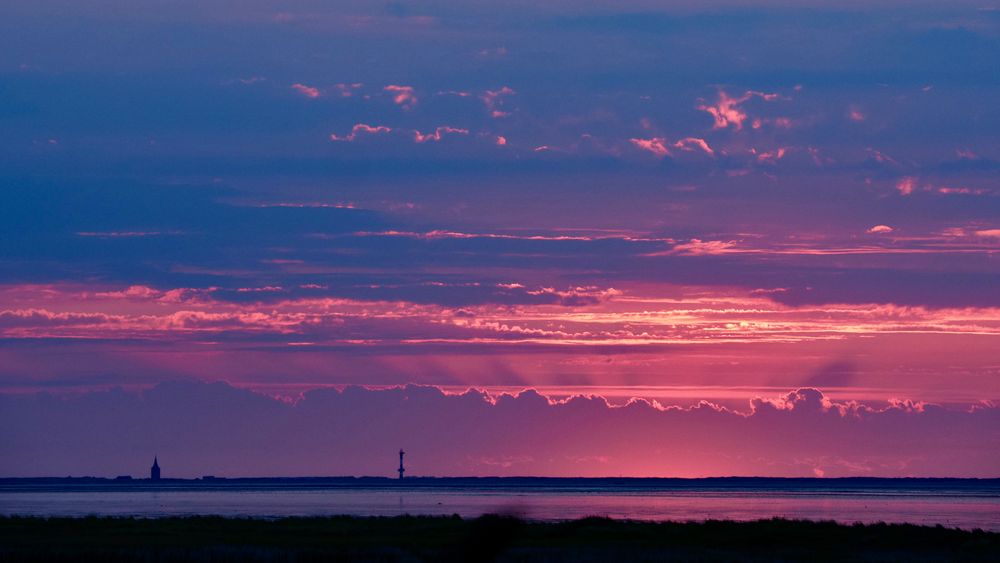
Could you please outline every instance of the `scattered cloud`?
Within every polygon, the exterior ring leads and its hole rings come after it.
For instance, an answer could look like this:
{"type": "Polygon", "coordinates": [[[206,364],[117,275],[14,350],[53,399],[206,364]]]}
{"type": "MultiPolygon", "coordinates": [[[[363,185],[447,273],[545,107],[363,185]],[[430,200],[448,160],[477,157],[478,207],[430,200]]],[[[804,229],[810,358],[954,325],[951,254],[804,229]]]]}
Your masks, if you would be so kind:
{"type": "Polygon", "coordinates": [[[676,244],[670,252],[674,254],[680,254],[697,256],[708,255],[716,255],[730,253],[736,246],[736,241],[725,241],[713,240],[705,241],[698,239],[692,239],[686,243],[676,244]]]}
{"type": "Polygon", "coordinates": [[[758,151],[755,149],[751,149],[751,154],[753,154],[758,162],[762,163],[773,164],[785,157],[792,148],[793,147],[779,147],[769,151],[758,151]]]}
{"type": "Polygon", "coordinates": [[[482,101],[493,118],[499,118],[508,117],[511,112],[504,110],[505,98],[516,94],[515,90],[507,86],[504,86],[497,90],[486,90],[481,97],[482,101]]]}
{"type": "Polygon", "coordinates": [[[878,224],[866,230],[867,234],[887,234],[892,232],[895,230],[891,227],[883,224],[878,224]]]}
{"type": "Polygon", "coordinates": [[[639,138],[632,138],[628,140],[639,149],[653,154],[661,158],[671,155],[670,151],[667,147],[667,142],[665,138],[661,137],[656,137],[647,139],[639,138]]]}
{"type": "Polygon", "coordinates": [[[438,126],[433,133],[423,134],[417,130],[414,131],[414,141],[417,143],[434,142],[438,142],[442,140],[443,136],[448,134],[453,135],[466,135],[469,133],[469,129],[456,128],[448,126],[438,126]]]}
{"type": "Polygon", "coordinates": [[[318,88],[309,86],[300,83],[296,83],[291,86],[291,88],[303,96],[312,99],[318,98],[321,96],[321,92],[318,88]]]}
{"type": "Polygon", "coordinates": [[[362,83],[339,83],[334,85],[334,87],[337,91],[340,97],[347,98],[352,97],[365,85],[362,83]]]}
{"type": "Polygon", "coordinates": [[[700,150],[710,155],[716,155],[713,150],[704,139],[692,137],[689,137],[676,141],[673,146],[678,149],[686,151],[700,150]]]}
{"type": "Polygon", "coordinates": [[[713,117],[714,122],[713,129],[723,129],[731,127],[735,130],[742,130],[744,122],[748,119],[748,114],[742,109],[741,105],[752,98],[757,97],[766,101],[774,101],[781,98],[780,94],[760,92],[749,90],[739,97],[730,97],[725,91],[720,89],[717,102],[712,105],[703,104],[696,107],[698,109],[707,112],[713,117]]]}
{"type": "Polygon", "coordinates": [[[900,164],[897,160],[887,155],[881,151],[871,148],[867,148],[866,151],[874,162],[880,164],[894,166],[899,166],[900,164]]]}
{"type": "Polygon", "coordinates": [[[939,186],[934,189],[937,193],[945,195],[974,195],[979,196],[993,194],[992,190],[984,188],[975,188],[954,186],[956,187],[948,186],[939,186]]]}
{"type": "Polygon", "coordinates": [[[414,87],[409,86],[395,85],[388,85],[384,87],[384,91],[389,92],[392,96],[393,102],[405,110],[411,110],[418,102],[414,87]]]}
{"type": "Polygon", "coordinates": [[[235,81],[245,85],[250,85],[266,81],[267,79],[261,76],[252,76],[245,78],[237,78],[235,81]]]}
{"type": "Polygon", "coordinates": [[[352,142],[356,140],[361,134],[370,135],[390,133],[392,129],[385,126],[372,126],[362,123],[360,123],[353,126],[351,131],[348,135],[340,136],[336,134],[331,134],[329,138],[333,141],[341,141],[352,142]]]}
{"type": "Polygon", "coordinates": [[[908,196],[912,194],[917,187],[917,179],[914,177],[904,177],[898,180],[896,184],[896,188],[901,195],[908,196]]]}
{"type": "Polygon", "coordinates": [[[630,138],[629,142],[638,149],[652,154],[658,157],[663,158],[672,155],[671,148],[686,152],[699,151],[709,155],[714,156],[715,152],[704,139],[693,137],[687,137],[671,143],[665,137],[653,137],[651,138],[630,138]]]}

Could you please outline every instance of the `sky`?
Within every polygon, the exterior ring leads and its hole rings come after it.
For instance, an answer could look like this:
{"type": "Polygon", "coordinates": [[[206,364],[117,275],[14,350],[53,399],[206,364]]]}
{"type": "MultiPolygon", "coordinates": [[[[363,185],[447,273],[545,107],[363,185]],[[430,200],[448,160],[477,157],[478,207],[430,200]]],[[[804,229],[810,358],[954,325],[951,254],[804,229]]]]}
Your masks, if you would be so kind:
{"type": "Polygon", "coordinates": [[[850,476],[1000,476],[1000,105],[1000,1],[837,1],[464,1],[6,0],[0,11],[0,476],[143,474],[155,452],[167,475],[392,475],[402,446],[416,475],[850,476]]]}

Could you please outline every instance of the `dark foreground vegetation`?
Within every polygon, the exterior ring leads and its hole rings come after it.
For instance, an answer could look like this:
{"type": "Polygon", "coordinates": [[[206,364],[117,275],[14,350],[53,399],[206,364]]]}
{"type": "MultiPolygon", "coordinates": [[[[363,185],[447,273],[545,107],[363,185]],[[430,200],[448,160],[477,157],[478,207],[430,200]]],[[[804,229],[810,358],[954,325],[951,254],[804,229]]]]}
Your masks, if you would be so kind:
{"type": "Polygon", "coordinates": [[[855,525],[775,519],[744,523],[713,521],[702,523],[653,523],[591,518],[561,523],[528,522],[500,515],[466,519],[447,517],[237,519],[210,517],[146,519],[116,518],[38,518],[0,517],[0,561],[67,562],[88,561],[125,562],[234,561],[275,562],[352,561],[611,561],[615,562],[696,560],[700,561],[863,560],[871,561],[1000,560],[1000,533],[902,525],[855,525]]]}

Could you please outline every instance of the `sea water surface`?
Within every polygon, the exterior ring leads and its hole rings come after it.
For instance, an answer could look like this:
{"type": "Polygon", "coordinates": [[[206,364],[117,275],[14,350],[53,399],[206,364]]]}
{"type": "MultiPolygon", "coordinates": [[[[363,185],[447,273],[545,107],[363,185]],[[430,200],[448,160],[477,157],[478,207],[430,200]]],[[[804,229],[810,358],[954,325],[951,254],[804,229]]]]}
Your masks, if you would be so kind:
{"type": "Polygon", "coordinates": [[[547,521],[597,516],[623,519],[689,521],[720,519],[743,521],[778,517],[855,523],[905,523],[1000,531],[1000,480],[875,479],[841,480],[809,479],[439,479],[324,479],[170,480],[158,483],[141,480],[122,482],[107,480],[0,480],[0,515],[77,516],[91,515],[148,517],[206,515],[261,517],[348,515],[360,516],[451,515],[474,517],[491,512],[547,521]]]}

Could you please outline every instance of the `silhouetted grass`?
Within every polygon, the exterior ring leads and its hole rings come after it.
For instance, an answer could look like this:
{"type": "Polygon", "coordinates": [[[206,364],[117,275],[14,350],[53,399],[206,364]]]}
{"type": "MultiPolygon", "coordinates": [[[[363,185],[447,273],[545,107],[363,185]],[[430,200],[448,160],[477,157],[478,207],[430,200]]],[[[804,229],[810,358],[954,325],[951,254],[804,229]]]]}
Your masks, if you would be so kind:
{"type": "Polygon", "coordinates": [[[347,517],[250,519],[207,517],[147,519],[119,518],[40,518],[0,517],[0,561],[65,562],[94,561],[120,562],[231,561],[279,562],[358,561],[654,561],[698,560],[703,561],[850,560],[883,561],[1000,560],[1000,533],[908,525],[856,525],[776,519],[751,522],[710,521],[702,523],[644,522],[591,518],[559,523],[530,522],[504,516],[485,516],[475,519],[431,517],[356,518],[347,517]]]}

